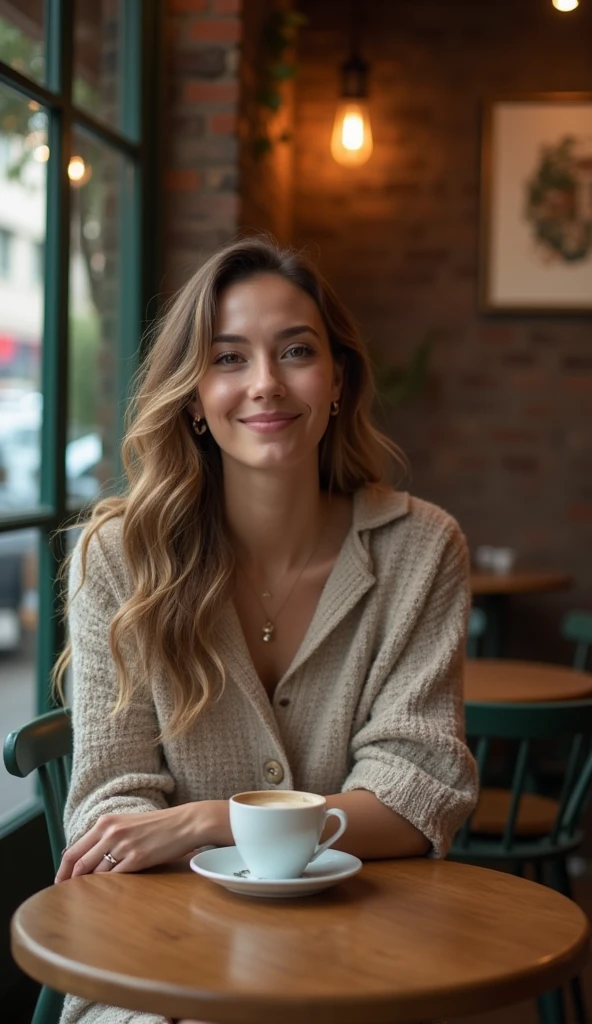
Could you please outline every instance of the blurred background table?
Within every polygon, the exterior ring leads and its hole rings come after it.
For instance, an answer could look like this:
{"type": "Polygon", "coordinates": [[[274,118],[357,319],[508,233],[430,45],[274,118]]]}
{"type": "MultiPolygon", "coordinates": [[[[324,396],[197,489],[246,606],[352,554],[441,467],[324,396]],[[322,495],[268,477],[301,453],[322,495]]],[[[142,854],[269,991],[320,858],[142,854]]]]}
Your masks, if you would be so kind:
{"type": "Polygon", "coordinates": [[[592,698],[592,673],[578,671],[559,665],[526,661],[517,661],[498,658],[467,659],[465,664],[464,685],[465,701],[512,703],[561,701],[588,698],[592,698]]]}
{"type": "Polygon", "coordinates": [[[565,572],[530,569],[522,570],[518,569],[503,573],[497,573],[478,570],[472,570],[470,580],[472,595],[478,598],[487,618],[487,625],[482,645],[484,657],[494,658],[502,656],[504,648],[504,635],[508,600],[512,595],[541,594],[568,589],[573,583],[572,577],[565,572]]]}
{"type": "Polygon", "coordinates": [[[387,1024],[463,1014],[504,1006],[560,986],[581,969],[587,955],[590,927],[580,907],[554,891],[513,875],[466,864],[420,859],[367,862],[359,876],[311,898],[280,900],[249,899],[232,894],[186,870],[164,868],[141,874],[90,874],[38,892],[21,905],[12,920],[12,953],[21,969],[58,991],[67,991],[102,1003],[171,1016],[228,1024],[259,1024],[263,1020],[280,1020],[285,1024],[317,1024],[338,1018],[341,1024],[387,1024]]]}

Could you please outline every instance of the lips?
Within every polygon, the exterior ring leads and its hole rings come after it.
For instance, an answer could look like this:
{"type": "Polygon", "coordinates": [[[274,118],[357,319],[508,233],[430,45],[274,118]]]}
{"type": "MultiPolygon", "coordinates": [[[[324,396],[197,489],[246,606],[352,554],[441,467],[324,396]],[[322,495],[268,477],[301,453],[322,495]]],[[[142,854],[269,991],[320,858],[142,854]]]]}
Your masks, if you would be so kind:
{"type": "Polygon", "coordinates": [[[278,412],[276,413],[265,413],[257,414],[251,417],[241,418],[240,421],[246,424],[264,424],[284,422],[293,420],[297,418],[299,414],[291,414],[278,412]]]}
{"type": "Polygon", "coordinates": [[[300,414],[293,414],[276,412],[274,413],[260,413],[251,417],[243,418],[239,420],[247,429],[260,434],[269,434],[278,432],[288,428],[298,419],[300,418],[300,414]]]}

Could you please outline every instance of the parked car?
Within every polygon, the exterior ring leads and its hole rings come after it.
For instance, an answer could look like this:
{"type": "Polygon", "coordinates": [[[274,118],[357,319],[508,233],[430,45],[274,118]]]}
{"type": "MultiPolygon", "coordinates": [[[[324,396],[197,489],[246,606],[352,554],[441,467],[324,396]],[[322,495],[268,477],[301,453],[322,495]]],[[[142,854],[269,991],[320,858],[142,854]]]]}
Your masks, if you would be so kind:
{"type": "Polygon", "coordinates": [[[23,622],[21,614],[28,605],[36,604],[36,591],[32,595],[27,589],[27,568],[36,561],[38,533],[33,529],[6,532],[0,534],[0,651],[13,650],[20,646],[22,638],[23,622]]]}
{"type": "MultiPolygon", "coordinates": [[[[0,394],[0,515],[34,509],[39,503],[40,465],[41,396],[34,392],[4,389],[0,394]]],[[[0,651],[19,648],[23,629],[33,627],[37,620],[37,596],[36,575],[38,531],[31,529],[0,533],[0,651]]],[[[100,488],[97,471],[102,458],[102,439],[96,431],[69,442],[66,447],[66,470],[69,498],[75,505],[84,505],[98,498],[100,488]]]]}

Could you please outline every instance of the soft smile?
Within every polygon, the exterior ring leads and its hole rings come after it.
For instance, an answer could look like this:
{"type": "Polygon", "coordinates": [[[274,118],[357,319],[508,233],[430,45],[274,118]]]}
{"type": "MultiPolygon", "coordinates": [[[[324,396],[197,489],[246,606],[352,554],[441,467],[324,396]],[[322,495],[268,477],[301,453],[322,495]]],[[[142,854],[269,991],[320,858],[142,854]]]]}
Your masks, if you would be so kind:
{"type": "Polygon", "coordinates": [[[301,414],[273,413],[261,413],[250,417],[238,419],[240,422],[253,431],[260,433],[268,433],[277,432],[287,428],[299,418],[301,414]]]}

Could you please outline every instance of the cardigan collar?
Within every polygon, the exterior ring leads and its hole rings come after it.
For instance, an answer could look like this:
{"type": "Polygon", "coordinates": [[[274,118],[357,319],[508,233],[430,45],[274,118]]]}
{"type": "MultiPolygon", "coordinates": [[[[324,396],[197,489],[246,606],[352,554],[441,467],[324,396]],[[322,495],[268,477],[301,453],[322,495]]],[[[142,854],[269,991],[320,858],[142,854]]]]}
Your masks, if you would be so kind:
{"type": "Polygon", "coordinates": [[[410,507],[410,495],[406,492],[399,492],[383,486],[376,485],[361,488],[354,494],[353,517],[353,527],[357,532],[380,527],[409,513],[410,507]]]}

